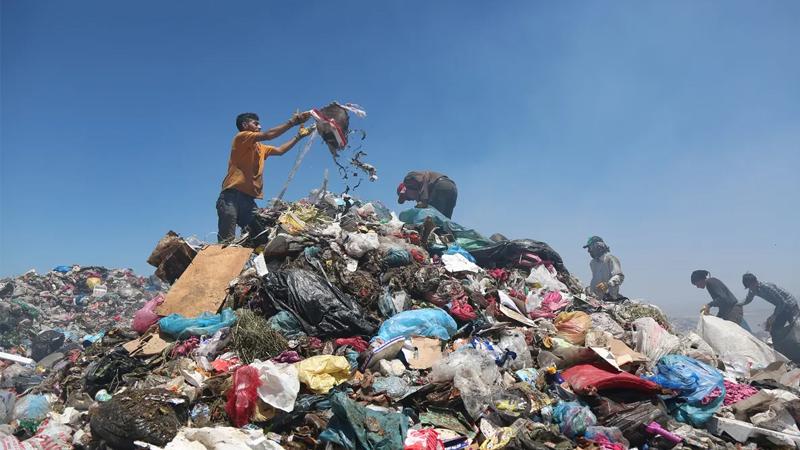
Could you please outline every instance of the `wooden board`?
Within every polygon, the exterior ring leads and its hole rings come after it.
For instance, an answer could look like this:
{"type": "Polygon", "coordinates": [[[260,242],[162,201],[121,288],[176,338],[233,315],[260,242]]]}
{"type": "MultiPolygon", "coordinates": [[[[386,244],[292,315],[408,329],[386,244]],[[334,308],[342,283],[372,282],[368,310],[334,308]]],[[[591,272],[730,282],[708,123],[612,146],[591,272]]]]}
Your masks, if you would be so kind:
{"type": "Polygon", "coordinates": [[[166,294],[165,301],[157,307],[156,313],[163,316],[175,313],[188,317],[195,317],[204,312],[217,313],[224,302],[227,288],[230,282],[239,275],[252,252],[251,248],[235,247],[224,248],[219,245],[212,245],[200,251],[186,270],[166,294]]]}

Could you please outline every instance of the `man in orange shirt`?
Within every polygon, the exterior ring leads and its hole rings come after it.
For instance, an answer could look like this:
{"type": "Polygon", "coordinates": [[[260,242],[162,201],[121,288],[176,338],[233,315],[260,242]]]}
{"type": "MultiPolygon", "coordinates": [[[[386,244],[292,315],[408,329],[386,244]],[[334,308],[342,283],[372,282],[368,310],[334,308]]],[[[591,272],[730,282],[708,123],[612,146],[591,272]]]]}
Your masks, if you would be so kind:
{"type": "Polygon", "coordinates": [[[244,113],[237,116],[236,125],[239,131],[233,139],[227,174],[222,184],[222,190],[216,205],[218,216],[218,242],[229,242],[235,237],[237,224],[243,231],[252,219],[256,206],[255,199],[263,199],[263,176],[264,160],[269,156],[284,154],[304,137],[311,133],[301,125],[296,135],[279,147],[268,146],[261,143],[278,137],[294,126],[303,124],[310,116],[310,112],[295,113],[289,121],[262,132],[258,116],[254,113],[244,113]]]}

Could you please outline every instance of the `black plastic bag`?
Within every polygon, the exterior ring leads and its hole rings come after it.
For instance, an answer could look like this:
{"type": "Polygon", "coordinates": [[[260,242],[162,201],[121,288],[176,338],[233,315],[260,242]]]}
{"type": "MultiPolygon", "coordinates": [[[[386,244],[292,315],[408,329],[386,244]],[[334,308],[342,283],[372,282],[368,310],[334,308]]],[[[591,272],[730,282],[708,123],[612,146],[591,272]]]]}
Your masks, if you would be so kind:
{"type": "Polygon", "coordinates": [[[120,382],[122,376],[144,366],[142,362],[135,358],[130,357],[125,350],[118,348],[116,350],[91,363],[87,369],[85,380],[85,388],[93,397],[97,391],[103,389],[114,388],[113,384],[120,382]]]}
{"type": "Polygon", "coordinates": [[[359,335],[364,336],[372,336],[377,328],[377,324],[370,320],[357,303],[321,276],[311,271],[300,269],[290,269],[283,271],[270,272],[263,277],[266,300],[275,311],[282,310],[291,313],[301,325],[308,335],[332,337],[359,335]]]}
{"type": "Polygon", "coordinates": [[[482,267],[495,267],[520,266],[524,261],[524,254],[529,253],[534,254],[544,261],[551,262],[559,274],[568,276],[569,272],[565,266],[560,255],[546,243],[530,239],[520,239],[502,241],[490,246],[475,250],[468,251],[475,257],[477,263],[482,267]]]}
{"type": "Polygon", "coordinates": [[[774,348],[796,364],[800,364],[800,320],[795,320],[792,323],[779,328],[774,326],[770,332],[774,348]]]}
{"type": "Polygon", "coordinates": [[[338,150],[344,148],[347,144],[347,138],[349,131],[349,116],[346,109],[335,103],[332,103],[327,106],[317,110],[313,110],[312,113],[317,123],[317,131],[328,146],[331,153],[336,156],[338,150]]]}
{"type": "Polygon", "coordinates": [[[117,394],[110,400],[101,404],[96,413],[92,415],[90,423],[92,435],[95,440],[102,440],[109,446],[116,449],[135,449],[134,441],[142,441],[162,447],[174,439],[179,429],[186,421],[189,402],[187,398],[164,389],[128,390],[117,394]]]}
{"type": "Polygon", "coordinates": [[[331,406],[329,395],[301,395],[296,400],[294,408],[291,412],[284,412],[278,409],[275,416],[271,421],[271,431],[281,433],[289,432],[294,427],[302,423],[303,419],[307,414],[312,412],[329,410],[331,406]]]}
{"type": "Polygon", "coordinates": [[[48,330],[40,333],[33,338],[31,343],[32,359],[38,362],[45,357],[59,349],[64,344],[65,338],[64,334],[55,330],[48,330]]]}
{"type": "Polygon", "coordinates": [[[657,422],[663,426],[667,424],[669,417],[666,412],[666,408],[661,401],[655,398],[645,399],[638,398],[636,393],[623,391],[609,391],[607,396],[588,397],[586,400],[602,425],[608,427],[617,427],[629,441],[631,446],[641,446],[650,439],[651,435],[646,432],[645,427],[652,422],[657,422]]]}

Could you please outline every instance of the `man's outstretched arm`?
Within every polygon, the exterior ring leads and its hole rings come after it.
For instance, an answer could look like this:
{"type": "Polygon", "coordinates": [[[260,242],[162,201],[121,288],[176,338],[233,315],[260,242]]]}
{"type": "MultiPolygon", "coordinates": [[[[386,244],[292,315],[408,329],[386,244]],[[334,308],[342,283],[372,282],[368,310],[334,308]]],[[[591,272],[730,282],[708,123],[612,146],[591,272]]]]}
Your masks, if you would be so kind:
{"type": "Polygon", "coordinates": [[[257,133],[256,139],[259,141],[271,140],[277,138],[291,128],[307,121],[310,116],[310,112],[305,112],[301,113],[296,113],[286,122],[270,129],[269,130],[257,133]]]}
{"type": "Polygon", "coordinates": [[[284,143],[271,152],[271,154],[278,155],[282,155],[291,149],[298,142],[303,138],[310,134],[309,130],[305,128],[301,128],[297,134],[289,140],[284,143]]]}

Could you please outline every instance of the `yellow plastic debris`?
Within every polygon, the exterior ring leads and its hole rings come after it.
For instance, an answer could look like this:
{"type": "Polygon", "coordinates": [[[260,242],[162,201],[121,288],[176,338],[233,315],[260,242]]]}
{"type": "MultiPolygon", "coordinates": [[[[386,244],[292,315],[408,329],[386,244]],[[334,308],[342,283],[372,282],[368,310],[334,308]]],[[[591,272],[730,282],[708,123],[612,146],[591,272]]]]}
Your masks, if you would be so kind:
{"type": "Polygon", "coordinates": [[[86,284],[89,289],[94,289],[95,286],[99,285],[102,281],[100,278],[96,277],[90,277],[86,279],[86,284]]]}
{"type": "Polygon", "coordinates": [[[317,355],[294,364],[298,371],[300,381],[306,385],[313,391],[318,394],[326,394],[336,385],[340,384],[348,380],[350,376],[350,365],[347,359],[343,356],[323,355],[317,355]]]}

